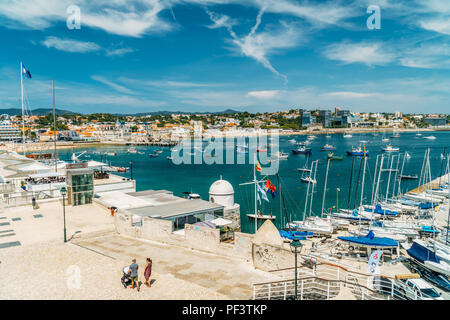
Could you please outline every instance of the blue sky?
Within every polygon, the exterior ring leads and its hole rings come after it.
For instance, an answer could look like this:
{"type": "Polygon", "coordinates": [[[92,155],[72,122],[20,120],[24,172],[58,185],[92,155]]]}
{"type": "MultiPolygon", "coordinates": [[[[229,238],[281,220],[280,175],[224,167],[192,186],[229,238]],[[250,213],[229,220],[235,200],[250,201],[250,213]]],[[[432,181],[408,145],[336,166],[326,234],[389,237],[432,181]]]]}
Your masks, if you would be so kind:
{"type": "Polygon", "coordinates": [[[450,113],[450,0],[355,0],[351,1],[253,0],[31,0],[3,0],[0,4],[0,35],[3,45],[0,54],[0,108],[20,107],[20,60],[32,72],[33,80],[25,79],[26,104],[31,109],[51,106],[51,79],[56,78],[56,107],[84,113],[101,112],[128,113],[166,110],[197,111],[221,111],[229,108],[253,112],[283,110],[302,107],[331,109],[337,107],[358,111],[381,112],[399,110],[405,112],[450,113]],[[381,30],[368,30],[366,21],[371,14],[366,12],[369,5],[378,5],[381,10],[381,30]],[[66,23],[69,5],[77,5],[81,11],[81,29],[68,30],[66,23]]]}

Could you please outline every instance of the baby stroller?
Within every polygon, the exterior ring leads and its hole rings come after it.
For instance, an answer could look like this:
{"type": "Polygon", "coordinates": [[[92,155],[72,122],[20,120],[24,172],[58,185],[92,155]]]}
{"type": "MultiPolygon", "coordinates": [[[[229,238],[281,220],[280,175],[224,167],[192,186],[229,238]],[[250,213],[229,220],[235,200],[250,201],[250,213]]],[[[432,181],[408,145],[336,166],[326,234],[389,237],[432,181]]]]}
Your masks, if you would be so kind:
{"type": "Polygon", "coordinates": [[[132,281],[131,282],[131,278],[128,272],[129,272],[129,266],[127,266],[123,268],[123,275],[121,279],[121,282],[125,289],[126,289],[128,285],[131,285],[132,281]]]}

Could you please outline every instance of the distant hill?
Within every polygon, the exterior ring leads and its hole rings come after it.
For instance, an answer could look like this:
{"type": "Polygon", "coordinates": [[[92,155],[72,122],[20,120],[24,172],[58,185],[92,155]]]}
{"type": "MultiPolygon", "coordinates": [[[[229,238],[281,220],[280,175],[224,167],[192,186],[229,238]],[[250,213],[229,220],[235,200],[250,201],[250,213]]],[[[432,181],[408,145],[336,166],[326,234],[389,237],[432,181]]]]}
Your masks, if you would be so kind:
{"type": "MultiPolygon", "coordinates": [[[[161,111],[138,113],[134,113],[120,114],[116,113],[115,115],[126,116],[148,116],[159,115],[182,114],[225,114],[242,113],[242,111],[238,111],[230,109],[226,109],[226,110],[218,112],[199,112],[177,111],[161,111]]],[[[31,114],[38,116],[46,115],[49,113],[53,113],[53,108],[39,108],[37,109],[31,110],[31,114]]],[[[11,108],[9,109],[0,109],[0,114],[7,114],[10,116],[21,115],[22,113],[21,109],[17,108],[11,108]]],[[[55,109],[56,114],[60,115],[67,114],[81,114],[79,113],[61,109],[55,109]]]]}
{"type": "Polygon", "coordinates": [[[130,116],[147,116],[160,115],[181,114],[228,114],[241,113],[244,111],[238,111],[230,109],[225,109],[227,110],[216,112],[199,112],[179,111],[159,111],[151,112],[137,113],[121,114],[117,114],[115,115],[130,116]]]}
{"type": "MultiPolygon", "coordinates": [[[[18,108],[12,108],[8,109],[0,109],[0,114],[7,114],[10,116],[22,115],[22,110],[18,108]]],[[[51,108],[40,108],[32,110],[31,109],[31,114],[34,115],[39,116],[46,115],[49,113],[53,113],[53,109],[51,108]]],[[[55,108],[55,113],[60,115],[65,114],[74,114],[74,112],[66,110],[59,109],[55,108]]]]}

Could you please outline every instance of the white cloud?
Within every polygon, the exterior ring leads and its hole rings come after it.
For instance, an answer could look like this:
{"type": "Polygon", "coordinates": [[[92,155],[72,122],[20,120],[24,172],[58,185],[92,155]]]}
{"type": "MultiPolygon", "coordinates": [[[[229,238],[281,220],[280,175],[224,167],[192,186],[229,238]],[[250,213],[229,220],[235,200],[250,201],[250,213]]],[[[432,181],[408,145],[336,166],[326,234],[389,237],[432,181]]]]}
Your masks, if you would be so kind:
{"type": "Polygon", "coordinates": [[[420,26],[425,29],[427,30],[436,32],[447,35],[450,35],[450,18],[448,17],[446,18],[440,18],[432,20],[428,20],[420,21],[420,26]]]}
{"type": "Polygon", "coordinates": [[[366,93],[354,92],[344,91],[340,91],[338,92],[329,92],[324,94],[325,96],[338,97],[348,99],[358,99],[372,97],[376,94],[372,93],[366,93]]]}
{"type": "Polygon", "coordinates": [[[81,11],[81,28],[88,27],[100,29],[112,34],[134,37],[141,37],[147,33],[156,32],[165,32],[170,31],[172,27],[170,23],[159,17],[160,13],[164,10],[169,2],[160,0],[133,0],[129,1],[117,0],[112,1],[108,0],[99,0],[95,1],[85,0],[4,0],[0,2],[0,15],[10,19],[5,24],[10,27],[21,28],[25,27],[40,30],[48,28],[58,23],[64,23],[68,17],[66,10],[71,5],[76,5],[80,7],[81,11]]]}
{"type": "Polygon", "coordinates": [[[264,90],[262,91],[251,91],[247,93],[248,98],[249,97],[253,97],[259,99],[272,99],[278,95],[279,91],[280,90],[264,90]]]}
{"type": "Polygon", "coordinates": [[[106,49],[106,56],[121,56],[127,53],[130,53],[135,51],[135,49],[128,47],[123,47],[125,48],[110,49],[106,49]]]}
{"type": "Polygon", "coordinates": [[[384,65],[395,60],[395,54],[389,52],[383,48],[384,44],[382,43],[355,43],[343,42],[336,44],[332,44],[325,49],[324,54],[328,59],[340,61],[346,64],[355,63],[362,63],[370,66],[375,65],[384,65]]]}
{"type": "Polygon", "coordinates": [[[73,52],[84,53],[89,52],[98,51],[102,49],[99,45],[93,42],[86,42],[68,39],[61,39],[53,36],[49,36],[41,43],[48,48],[55,48],[55,49],[69,52],[73,52]]]}
{"type": "Polygon", "coordinates": [[[90,77],[94,80],[104,84],[116,90],[117,91],[128,94],[135,94],[135,92],[129,89],[128,88],[113,82],[101,76],[95,75],[94,75],[90,77]]]}
{"type": "Polygon", "coordinates": [[[276,75],[282,77],[287,83],[287,77],[274,68],[268,57],[281,49],[285,49],[295,47],[299,45],[300,39],[302,33],[300,29],[296,28],[294,24],[288,24],[282,21],[277,28],[268,29],[267,27],[265,31],[257,33],[259,27],[265,10],[264,6],[258,13],[255,24],[247,35],[240,37],[232,29],[231,19],[226,16],[207,11],[214,24],[209,28],[216,28],[223,27],[227,29],[231,37],[229,42],[239,49],[239,53],[243,55],[254,59],[276,75]]]}

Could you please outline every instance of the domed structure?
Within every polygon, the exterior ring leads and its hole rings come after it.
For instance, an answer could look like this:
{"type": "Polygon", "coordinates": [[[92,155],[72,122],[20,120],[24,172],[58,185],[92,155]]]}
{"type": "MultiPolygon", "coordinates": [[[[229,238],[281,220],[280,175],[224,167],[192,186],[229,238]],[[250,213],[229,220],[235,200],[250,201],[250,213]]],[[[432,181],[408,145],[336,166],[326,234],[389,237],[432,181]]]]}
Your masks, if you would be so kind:
{"type": "Polygon", "coordinates": [[[234,189],[232,185],[227,181],[222,179],[222,176],[220,179],[214,182],[211,186],[209,190],[209,201],[220,205],[224,206],[224,217],[229,217],[236,221],[239,221],[240,212],[240,208],[239,204],[234,203],[234,189]]]}
{"type": "Polygon", "coordinates": [[[228,181],[222,179],[215,181],[211,186],[209,192],[209,194],[220,195],[227,195],[234,194],[234,190],[232,186],[228,181]]]}

